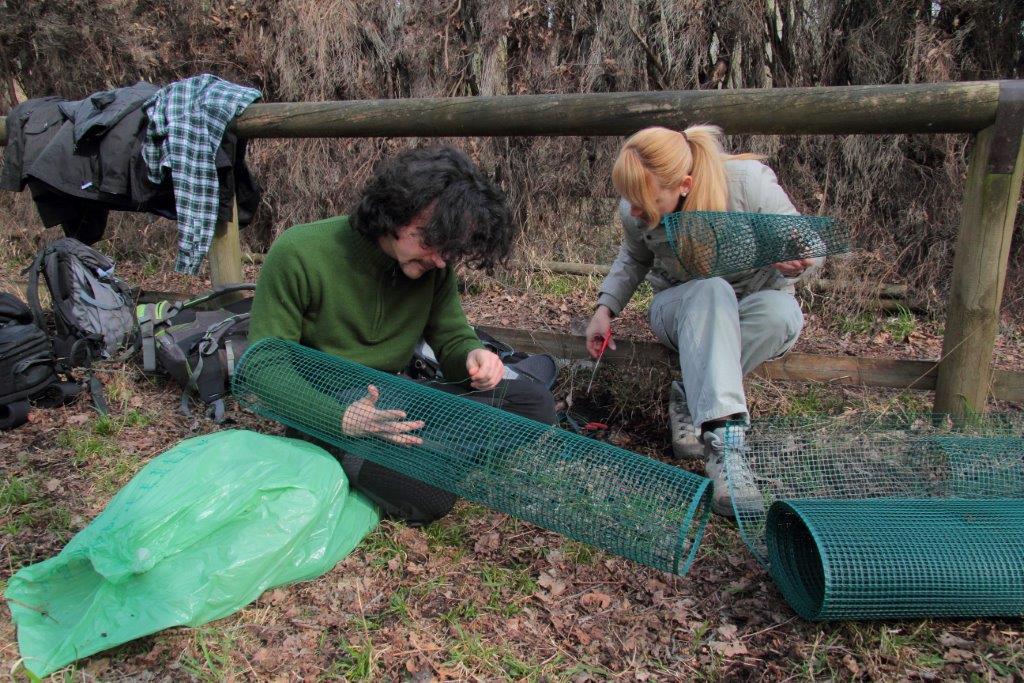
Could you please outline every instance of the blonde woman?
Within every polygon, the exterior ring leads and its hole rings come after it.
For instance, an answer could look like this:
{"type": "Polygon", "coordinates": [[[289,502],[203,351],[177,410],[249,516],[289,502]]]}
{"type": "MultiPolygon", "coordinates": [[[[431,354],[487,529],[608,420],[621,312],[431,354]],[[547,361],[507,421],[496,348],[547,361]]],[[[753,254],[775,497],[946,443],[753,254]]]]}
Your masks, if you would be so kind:
{"type": "MultiPolygon", "coordinates": [[[[659,127],[643,129],[626,140],[613,169],[613,183],[622,198],[619,206],[625,237],[610,272],[601,287],[597,308],[587,330],[587,349],[596,358],[614,318],[625,306],[642,280],[648,279],[656,293],[649,312],[649,323],[661,342],[678,352],[683,378],[671,387],[670,413],[674,451],[678,457],[704,457],[707,475],[714,481],[714,511],[727,516],[734,514],[724,472],[725,424],[732,419],[749,422],[742,377],[764,361],[785,354],[796,342],[803,325],[803,315],[794,294],[794,283],[824,259],[798,259],[740,273],[726,278],[690,279],[682,265],[688,255],[675,253],[659,225],[662,215],[679,211],[718,211],[799,214],[770,169],[752,154],[729,155],[724,152],[719,127],[698,124],[681,132],[659,127]]],[[[740,492],[742,498],[753,504],[756,491],[740,492]]]]}

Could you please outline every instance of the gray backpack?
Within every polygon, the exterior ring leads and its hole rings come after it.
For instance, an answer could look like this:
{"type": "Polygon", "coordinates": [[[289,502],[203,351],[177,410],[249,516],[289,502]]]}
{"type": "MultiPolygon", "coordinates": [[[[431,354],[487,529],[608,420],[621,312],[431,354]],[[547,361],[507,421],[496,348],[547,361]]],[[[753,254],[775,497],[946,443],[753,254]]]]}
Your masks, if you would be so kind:
{"type": "Polygon", "coordinates": [[[180,407],[182,413],[191,414],[190,401],[195,397],[206,409],[207,415],[219,423],[224,417],[224,398],[228,392],[235,365],[248,346],[248,332],[252,298],[243,298],[222,305],[221,298],[241,292],[256,290],[253,283],[223,286],[189,300],[181,301],[164,301],[136,306],[136,315],[140,326],[143,368],[145,372],[170,375],[183,389],[180,407]]]}
{"type": "Polygon", "coordinates": [[[44,330],[48,329],[38,294],[39,276],[43,277],[51,298],[54,321],[53,347],[58,360],[64,368],[87,367],[95,360],[112,358],[123,352],[130,353],[137,349],[139,336],[130,287],[113,275],[114,264],[111,259],[73,238],[61,238],[44,247],[26,271],[29,276],[28,299],[37,325],[44,330]]]}

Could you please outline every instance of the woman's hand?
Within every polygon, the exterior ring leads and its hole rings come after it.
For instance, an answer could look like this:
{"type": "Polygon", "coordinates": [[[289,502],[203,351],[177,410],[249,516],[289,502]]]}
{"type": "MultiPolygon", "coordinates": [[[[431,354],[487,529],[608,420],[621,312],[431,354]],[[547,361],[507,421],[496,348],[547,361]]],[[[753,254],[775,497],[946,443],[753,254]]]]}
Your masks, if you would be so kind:
{"type": "MultiPolygon", "coordinates": [[[[612,317],[610,309],[606,306],[599,304],[586,330],[586,344],[587,350],[592,358],[598,358],[604,341],[611,332],[611,321],[612,317]]],[[[609,340],[608,348],[615,350],[616,346],[614,340],[609,340]]]]}
{"type": "Polygon", "coordinates": [[[382,410],[375,408],[379,397],[379,390],[375,385],[368,385],[366,396],[348,406],[342,417],[341,426],[343,434],[354,437],[376,436],[395,444],[408,446],[422,444],[422,438],[408,433],[424,427],[425,422],[421,420],[405,420],[406,412],[399,410],[382,410]]]}
{"type": "Polygon", "coordinates": [[[816,261],[812,258],[802,258],[773,264],[773,267],[786,277],[797,277],[816,261]]]}
{"type": "Polygon", "coordinates": [[[474,389],[487,391],[494,388],[504,376],[504,365],[499,357],[491,351],[482,348],[478,348],[470,352],[467,357],[466,366],[471,385],[474,389]]]}

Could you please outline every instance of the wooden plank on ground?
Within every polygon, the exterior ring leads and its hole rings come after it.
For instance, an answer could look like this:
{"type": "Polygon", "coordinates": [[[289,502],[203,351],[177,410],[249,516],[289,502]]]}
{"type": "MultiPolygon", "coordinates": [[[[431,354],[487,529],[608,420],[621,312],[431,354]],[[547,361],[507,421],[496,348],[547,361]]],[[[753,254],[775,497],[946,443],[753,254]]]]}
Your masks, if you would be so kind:
{"type": "MultiPolygon", "coordinates": [[[[823,355],[803,353],[790,353],[783,358],[765,363],[754,371],[754,375],[774,380],[832,382],[836,384],[935,390],[938,362],[929,360],[912,360],[823,355]]],[[[588,360],[589,356],[585,349],[583,336],[549,331],[537,331],[503,327],[481,326],[484,331],[520,350],[531,353],[545,353],[568,360],[588,360]]],[[[617,350],[607,350],[603,362],[619,364],[633,363],[677,365],[676,354],[660,344],[653,342],[616,339],[617,350]]],[[[997,399],[1013,402],[1024,402],[1024,372],[993,369],[992,396],[997,399]]]]}

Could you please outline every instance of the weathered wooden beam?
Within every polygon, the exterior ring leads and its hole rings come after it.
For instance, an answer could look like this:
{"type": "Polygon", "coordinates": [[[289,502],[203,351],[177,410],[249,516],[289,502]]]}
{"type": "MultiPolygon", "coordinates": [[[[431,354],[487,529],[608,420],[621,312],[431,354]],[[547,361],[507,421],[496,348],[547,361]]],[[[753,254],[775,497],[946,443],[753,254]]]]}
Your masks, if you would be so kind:
{"type": "Polygon", "coordinates": [[[533,95],[253,104],[233,123],[235,131],[243,137],[500,136],[509,135],[625,135],[651,124],[678,127],[704,121],[722,126],[728,133],[771,134],[936,133],[975,132],[994,122],[1000,83],[992,82],[793,88],[533,95]]]}
{"type": "MultiPolygon", "coordinates": [[[[563,94],[253,104],[232,125],[244,137],[358,137],[425,136],[572,135],[624,135],[649,125],[680,127],[700,121],[722,125],[729,133],[770,134],[935,133],[976,132],[994,123],[1000,87],[997,81],[928,84],[682,91],[563,94]]],[[[0,117],[0,145],[6,141],[5,117],[0,117]]]]}
{"type": "Polygon", "coordinates": [[[1003,84],[996,123],[977,134],[968,170],[961,224],[954,259],[942,353],[934,410],[959,415],[984,411],[992,384],[991,365],[1014,225],[1024,172],[1024,81],[1007,81],[1003,84]]]}
{"type": "MultiPolygon", "coordinates": [[[[936,386],[938,361],[907,360],[791,353],[780,359],[764,363],[754,371],[754,375],[775,380],[830,382],[835,384],[931,390],[936,386]]],[[[520,350],[531,353],[545,353],[568,360],[589,360],[583,336],[546,331],[536,331],[490,326],[481,326],[484,331],[520,350]]],[[[616,339],[617,350],[608,349],[602,362],[613,364],[637,363],[642,365],[661,364],[678,367],[677,354],[655,342],[616,339]]],[[[1024,402],[1024,373],[996,369],[993,373],[992,393],[996,399],[1014,402],[1024,402]]]]}

